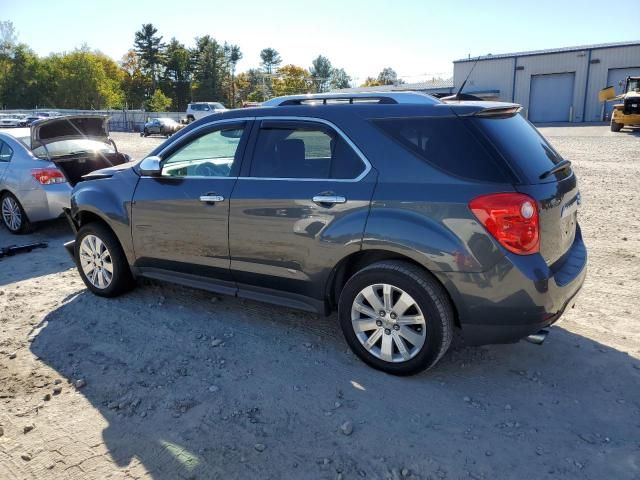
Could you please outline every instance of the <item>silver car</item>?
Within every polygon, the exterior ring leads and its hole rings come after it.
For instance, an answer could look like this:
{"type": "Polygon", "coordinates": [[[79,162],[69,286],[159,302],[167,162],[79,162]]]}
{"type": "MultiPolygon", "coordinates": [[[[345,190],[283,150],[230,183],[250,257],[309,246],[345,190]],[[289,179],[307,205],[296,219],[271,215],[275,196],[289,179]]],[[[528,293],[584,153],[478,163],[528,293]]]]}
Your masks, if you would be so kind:
{"type": "Polygon", "coordinates": [[[45,119],[37,122],[29,128],[0,129],[0,217],[4,226],[12,233],[18,234],[28,232],[33,223],[57,218],[63,214],[63,207],[70,207],[69,200],[74,181],[69,182],[64,172],[64,163],[73,161],[74,179],[97,169],[124,163],[129,160],[128,156],[118,152],[114,142],[108,136],[108,117],[92,115],[78,115],[45,119]]]}

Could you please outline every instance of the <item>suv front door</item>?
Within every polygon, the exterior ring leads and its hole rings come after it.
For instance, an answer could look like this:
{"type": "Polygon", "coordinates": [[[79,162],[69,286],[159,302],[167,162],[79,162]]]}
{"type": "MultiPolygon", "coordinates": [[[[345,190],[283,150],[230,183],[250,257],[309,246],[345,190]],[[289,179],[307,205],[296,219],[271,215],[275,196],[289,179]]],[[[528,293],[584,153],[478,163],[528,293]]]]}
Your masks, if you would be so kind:
{"type": "Polygon", "coordinates": [[[264,300],[314,311],[322,310],[325,283],[337,261],[345,255],[359,250],[376,178],[368,162],[351,141],[328,122],[279,119],[263,119],[255,124],[250,142],[252,154],[251,164],[246,161],[231,198],[229,234],[232,276],[239,284],[238,296],[264,300]]]}
{"type": "Polygon", "coordinates": [[[137,266],[146,276],[162,279],[166,275],[182,274],[184,278],[196,281],[212,281],[211,289],[217,289],[224,293],[235,293],[235,287],[229,275],[228,221],[230,195],[236,182],[251,122],[236,121],[216,124],[199,129],[169,147],[168,152],[162,152],[162,175],[153,177],[141,177],[135,192],[132,215],[132,230],[137,266]]]}

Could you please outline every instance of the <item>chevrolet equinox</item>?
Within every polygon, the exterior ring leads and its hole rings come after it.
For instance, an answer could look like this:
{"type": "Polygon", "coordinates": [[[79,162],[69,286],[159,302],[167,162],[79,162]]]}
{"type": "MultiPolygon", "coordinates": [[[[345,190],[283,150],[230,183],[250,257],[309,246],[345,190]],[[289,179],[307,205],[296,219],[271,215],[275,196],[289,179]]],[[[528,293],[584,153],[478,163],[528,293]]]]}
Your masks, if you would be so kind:
{"type": "Polygon", "coordinates": [[[108,162],[60,162],[58,166],[74,187],[67,215],[75,231],[75,240],[66,245],[88,290],[110,298],[130,289],[139,276],[325,314],[337,310],[341,329],[354,353],[371,366],[400,376],[431,368],[446,352],[456,332],[469,345],[515,342],[526,337],[544,339],[544,328],[556,322],[573,300],[585,279],[587,254],[576,218],[581,199],[573,169],[520,113],[520,106],[508,103],[440,100],[418,93],[301,95],[276,98],[256,108],[229,111],[193,122],[140,161],[110,167],[108,162]]]}

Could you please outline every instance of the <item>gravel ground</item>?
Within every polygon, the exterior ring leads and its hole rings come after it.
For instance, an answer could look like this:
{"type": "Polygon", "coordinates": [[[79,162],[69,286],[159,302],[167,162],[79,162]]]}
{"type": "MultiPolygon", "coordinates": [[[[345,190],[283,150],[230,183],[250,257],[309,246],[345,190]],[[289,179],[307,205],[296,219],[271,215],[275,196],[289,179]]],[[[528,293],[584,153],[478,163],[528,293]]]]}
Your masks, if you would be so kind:
{"type": "MultiPolygon", "coordinates": [[[[639,132],[612,134],[603,126],[541,128],[565,157],[573,161],[581,182],[583,202],[579,216],[590,252],[589,276],[574,309],[566,313],[542,347],[526,343],[452,350],[433,371],[410,378],[395,378],[366,367],[349,352],[334,317],[325,318],[248,301],[147,282],[128,295],[110,301],[86,292],[61,244],[72,236],[63,222],[51,222],[29,236],[16,239],[0,228],[0,246],[21,241],[49,240],[51,248],[0,260],[0,479],[207,478],[254,478],[495,479],[499,478],[640,479],[640,205],[640,137],[639,132]]],[[[119,148],[138,159],[163,140],[116,133],[119,148]]]]}

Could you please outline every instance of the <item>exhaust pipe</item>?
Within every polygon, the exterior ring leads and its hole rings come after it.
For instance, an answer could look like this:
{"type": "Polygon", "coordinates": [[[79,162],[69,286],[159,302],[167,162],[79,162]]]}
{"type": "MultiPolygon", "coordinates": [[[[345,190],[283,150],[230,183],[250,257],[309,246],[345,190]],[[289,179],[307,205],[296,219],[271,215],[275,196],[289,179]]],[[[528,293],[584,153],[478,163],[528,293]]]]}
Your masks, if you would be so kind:
{"type": "Polygon", "coordinates": [[[536,333],[530,335],[526,337],[525,336],[525,340],[531,343],[538,345],[542,345],[544,342],[546,338],[549,333],[549,331],[544,329],[542,329],[536,333]]]}

